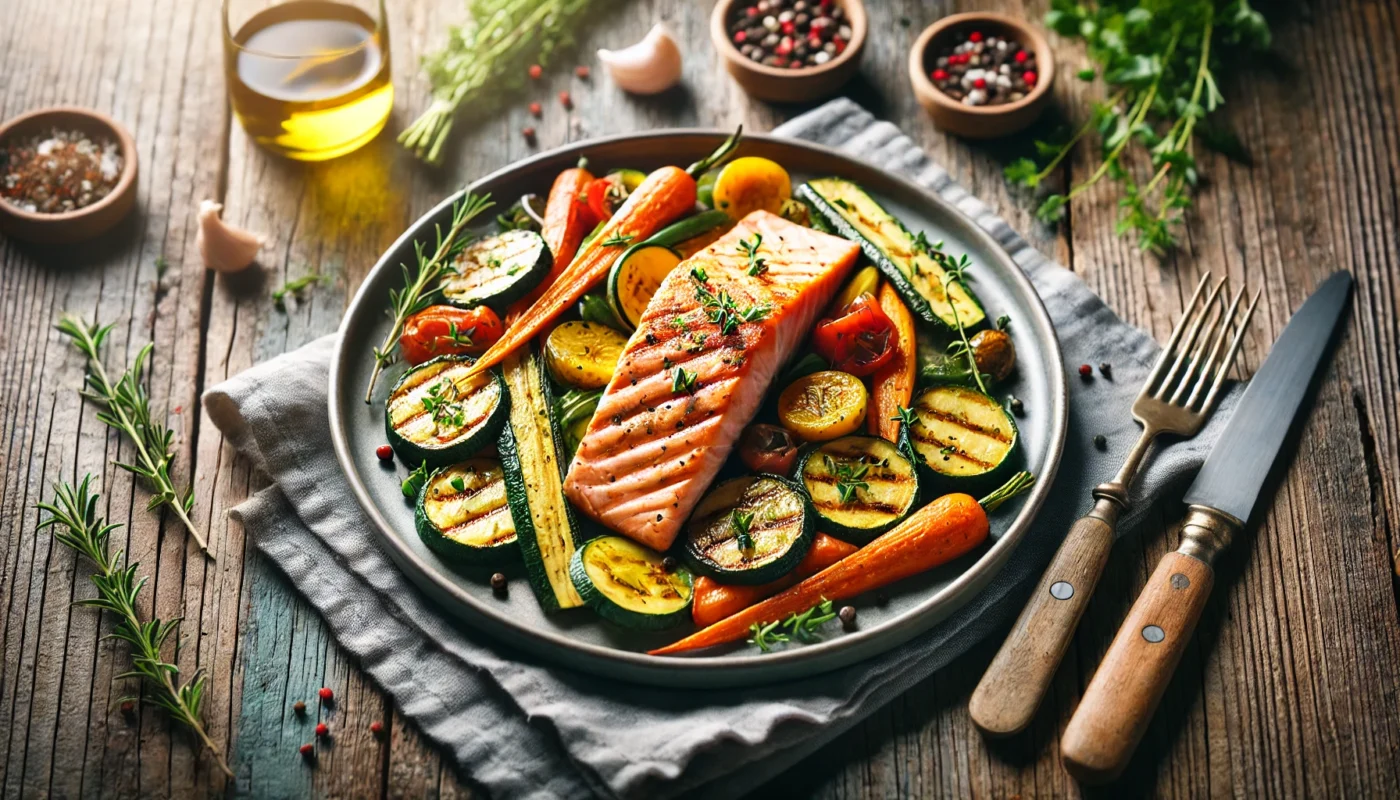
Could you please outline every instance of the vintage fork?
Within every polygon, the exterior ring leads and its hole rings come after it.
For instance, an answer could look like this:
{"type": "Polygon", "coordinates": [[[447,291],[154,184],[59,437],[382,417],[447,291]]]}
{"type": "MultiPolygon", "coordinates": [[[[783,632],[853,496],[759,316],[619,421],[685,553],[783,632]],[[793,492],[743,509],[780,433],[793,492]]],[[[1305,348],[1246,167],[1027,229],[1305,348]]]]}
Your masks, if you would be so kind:
{"type": "Polygon", "coordinates": [[[1073,525],[1031,598],[969,700],[971,720],[988,736],[1011,736],[1027,727],[1045,694],[1103,570],[1113,542],[1115,525],[1128,502],[1128,490],[1153,440],[1165,432],[1189,438],[1198,432],[1213,408],[1225,378],[1237,354],[1259,298],[1257,291],[1240,319],[1236,320],[1244,292],[1239,290],[1227,307],[1217,301],[1229,278],[1217,282],[1200,302],[1211,278],[1207,273],[1201,280],[1131,410],[1144,429],[1115,478],[1094,488],[1095,507],[1073,525]],[[1227,339],[1230,345],[1221,357],[1227,339]]]}

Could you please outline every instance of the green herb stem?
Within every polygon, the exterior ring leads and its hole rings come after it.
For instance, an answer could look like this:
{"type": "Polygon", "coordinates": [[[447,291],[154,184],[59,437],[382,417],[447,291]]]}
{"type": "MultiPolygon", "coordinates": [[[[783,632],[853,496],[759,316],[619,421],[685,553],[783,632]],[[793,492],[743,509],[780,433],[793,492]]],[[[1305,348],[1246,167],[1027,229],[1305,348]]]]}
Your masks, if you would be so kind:
{"type": "Polygon", "coordinates": [[[179,618],[163,622],[157,618],[142,624],[136,609],[138,596],[148,578],[136,576],[137,563],[122,566],[123,552],[111,553],[108,546],[110,533],[122,526],[108,523],[97,514],[99,495],[90,491],[92,477],[89,473],[76,488],[66,482],[55,484],[55,503],[38,503],[37,508],[50,515],[38,524],[39,531],[49,527],[58,541],[91,561],[98,569],[89,577],[99,592],[97,597],[74,603],[112,612],[117,618],[112,636],[131,645],[132,669],[117,676],[143,678],[154,690],[147,701],[166,710],[175,720],[190,729],[210,752],[217,766],[229,778],[235,777],[221,751],[204,728],[200,713],[207,675],[200,670],[188,682],[178,683],[179,667],[163,660],[161,652],[180,622],[179,618]]]}

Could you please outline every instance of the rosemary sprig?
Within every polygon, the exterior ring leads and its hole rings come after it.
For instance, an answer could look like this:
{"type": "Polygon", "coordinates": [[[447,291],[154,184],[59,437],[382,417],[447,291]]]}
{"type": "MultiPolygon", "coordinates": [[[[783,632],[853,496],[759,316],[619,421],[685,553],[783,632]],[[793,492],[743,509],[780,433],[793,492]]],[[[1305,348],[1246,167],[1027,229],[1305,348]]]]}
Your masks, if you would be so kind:
{"type": "Polygon", "coordinates": [[[740,240],[738,249],[745,254],[748,261],[748,275],[757,276],[762,274],[768,270],[765,258],[758,256],[758,251],[762,243],[762,235],[756,232],[751,239],[740,240]]]}
{"type": "Polygon", "coordinates": [[[625,246],[629,245],[635,237],[630,234],[615,234],[600,242],[600,246],[604,247],[625,246]]]}
{"type": "Polygon", "coordinates": [[[36,508],[50,515],[38,524],[39,531],[48,527],[59,542],[93,562],[97,569],[90,577],[98,592],[97,597],[73,603],[111,612],[117,617],[112,636],[131,645],[132,669],[118,676],[143,678],[153,690],[146,698],[147,702],[165,709],[176,721],[188,727],[208,749],[220,770],[231,779],[233,774],[220,750],[207,734],[201,719],[201,707],[207,676],[201,669],[188,681],[179,684],[179,666],[163,660],[161,652],[181,620],[142,622],[136,611],[137,599],[148,578],[136,576],[137,562],[122,566],[123,552],[110,553],[109,546],[110,533],[122,526],[107,522],[97,514],[99,495],[90,491],[92,476],[88,473],[76,488],[65,482],[55,484],[55,503],[38,503],[36,508]]]}
{"type": "Polygon", "coordinates": [[[436,245],[429,256],[422,241],[414,243],[416,266],[412,272],[407,264],[402,265],[404,287],[390,291],[391,316],[393,323],[382,344],[374,350],[375,366],[371,376],[364,400],[366,404],[371,403],[373,389],[384,367],[395,361],[395,346],[408,317],[427,307],[439,291],[439,281],[451,259],[467,245],[471,238],[462,236],[465,227],[481,214],[494,205],[489,194],[479,195],[470,192],[453,206],[452,223],[445,237],[440,226],[435,226],[436,245]]]}
{"type": "Polygon", "coordinates": [[[836,477],[840,503],[844,505],[856,499],[858,490],[869,490],[869,483],[863,479],[868,475],[870,465],[866,463],[852,464],[843,460],[837,460],[828,455],[823,455],[826,468],[836,477]]]}
{"type": "Polygon", "coordinates": [[[748,642],[758,647],[762,653],[770,652],[777,644],[786,643],[794,639],[802,643],[813,643],[820,640],[820,626],[837,617],[833,601],[823,598],[821,602],[802,612],[792,614],[785,620],[766,623],[754,623],[749,627],[751,637],[748,642]],[[787,629],[788,633],[780,632],[787,629]]]}
{"type": "Polygon", "coordinates": [[[193,537],[203,552],[208,555],[208,543],[188,516],[195,500],[192,491],[178,492],[168,469],[174,458],[173,447],[174,431],[153,421],[149,399],[141,380],[146,361],[154,347],[149,342],[138,353],[130,368],[113,384],[100,358],[101,346],[114,326],[90,324],[75,315],[64,315],[57,324],[57,329],[71,340],[87,359],[86,389],[80,391],[82,396],[103,407],[97,416],[99,421],[126,434],[136,451],[135,463],[114,462],[117,466],[145,479],[152,494],[147,507],[154,510],[163,506],[170,508],[193,537]]]}

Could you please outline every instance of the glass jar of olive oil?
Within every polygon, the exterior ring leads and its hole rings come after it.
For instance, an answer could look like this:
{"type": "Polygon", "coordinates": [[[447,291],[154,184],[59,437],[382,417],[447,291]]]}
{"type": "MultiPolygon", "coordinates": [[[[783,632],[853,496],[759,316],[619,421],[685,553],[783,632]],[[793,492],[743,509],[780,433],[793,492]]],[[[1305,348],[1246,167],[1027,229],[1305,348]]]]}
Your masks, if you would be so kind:
{"type": "Polygon", "coordinates": [[[225,75],[233,111],[249,135],[261,146],[296,160],[319,161],[349,153],[371,140],[384,127],[393,104],[387,21],[383,0],[223,0],[225,75]]]}

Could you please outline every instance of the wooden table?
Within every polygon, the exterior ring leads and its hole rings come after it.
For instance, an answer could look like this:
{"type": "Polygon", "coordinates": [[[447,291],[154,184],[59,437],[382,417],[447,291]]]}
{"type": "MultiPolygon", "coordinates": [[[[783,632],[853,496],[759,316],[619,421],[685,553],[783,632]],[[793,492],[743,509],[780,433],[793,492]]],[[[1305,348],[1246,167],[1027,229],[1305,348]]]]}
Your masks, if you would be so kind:
{"type": "MultiPolygon", "coordinates": [[[[198,409],[200,392],[252,365],[333,330],[365,271],[410,222],[463,182],[545,147],[602,134],[686,125],[770,127],[805,109],[753,103],[726,77],[708,42],[706,0],[633,0],[583,36],[584,51],[635,41],[658,17],[670,21],[687,49],[686,88],[659,100],[626,99],[602,76],[580,82],[564,62],[506,113],[462,130],[444,170],[423,169],[384,135],[356,154],[325,164],[302,167],[254,148],[225,108],[218,3],[181,0],[6,0],[0,32],[0,118],[59,102],[93,106],[125,122],[139,141],[140,209],[115,234],[81,247],[40,248],[0,240],[0,467],[0,640],[0,797],[182,795],[469,796],[473,790],[335,645],[326,628],[225,514],[262,484],[198,409]],[[141,612],[183,618],[178,665],[209,670],[206,723],[238,774],[230,786],[156,710],[127,721],[114,706],[133,687],[117,677],[127,659],[93,611],[68,605],[91,594],[87,567],[36,529],[34,503],[87,470],[100,475],[108,516],[127,525],[115,539],[152,577],[141,612]],[[117,324],[106,350],[112,365],[154,340],[150,393],[178,434],[178,476],[194,482],[196,522],[207,531],[218,561],[204,560],[179,530],[144,510],[146,494],[108,463],[128,450],[77,396],[82,362],[51,326],[64,310],[117,324]],[[261,273],[229,280],[204,271],[195,246],[195,207],[205,198],[223,201],[228,219],[269,235],[261,273]],[[337,744],[310,770],[295,752],[308,735],[288,709],[324,684],[337,689],[337,744]],[[328,280],[292,310],[275,309],[269,294],[289,278],[315,273],[328,280]],[[566,114],[554,94],[571,89],[577,108],[566,114]],[[521,138],[523,125],[539,128],[539,148],[521,138]],[[528,118],[529,99],[545,104],[543,121],[528,118]],[[387,725],[382,742],[366,732],[374,719],[387,725]]],[[[1278,59],[1226,80],[1227,118],[1251,149],[1253,167],[1204,156],[1207,178],[1180,252],[1160,261],[1113,234],[1116,197],[1096,189],[1054,230],[1032,220],[1033,201],[1004,184],[1001,164],[1030,150],[1030,138],[976,145],[937,133],[914,103],[905,75],[906,50],[922,25],[943,14],[985,4],[1040,18],[1046,2],[938,3],[883,0],[870,4],[872,39],[851,96],[904,129],[1039,247],[1076,271],[1126,319],[1163,337],[1204,270],[1264,288],[1264,298],[1241,362],[1252,370],[1305,294],[1332,269],[1351,269],[1357,280],[1352,312],[1273,500],[1227,558],[1206,616],[1118,794],[1377,797],[1400,795],[1400,585],[1395,562],[1400,526],[1400,255],[1400,1],[1301,2],[1272,12],[1278,59]]],[[[967,719],[965,700],[998,644],[987,641],[782,777],[766,792],[834,797],[1053,797],[1079,792],[1058,763],[1056,738],[1138,588],[1175,539],[1169,507],[1115,549],[1106,577],[1032,732],[1008,743],[984,743],[967,719]]],[[[390,2],[398,131],[426,102],[416,61],[462,13],[460,1],[390,2]]],[[[1098,87],[1074,80],[1083,52],[1059,40],[1059,103],[1078,117],[1098,87]]],[[[1081,151],[1062,178],[1082,177],[1094,163],[1081,151]]]]}

